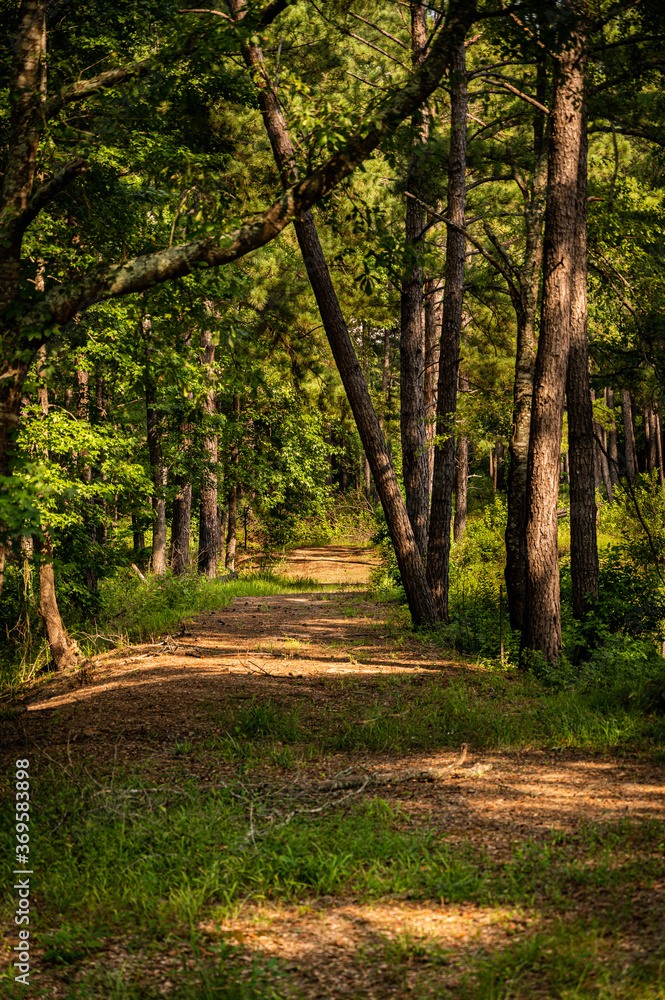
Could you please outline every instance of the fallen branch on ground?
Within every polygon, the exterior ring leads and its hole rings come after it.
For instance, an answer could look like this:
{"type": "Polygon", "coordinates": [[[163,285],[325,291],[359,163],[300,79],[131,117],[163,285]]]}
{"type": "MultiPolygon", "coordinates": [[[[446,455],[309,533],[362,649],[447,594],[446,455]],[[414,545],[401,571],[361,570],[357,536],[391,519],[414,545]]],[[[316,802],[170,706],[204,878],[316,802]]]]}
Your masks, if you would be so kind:
{"type": "Polygon", "coordinates": [[[392,784],[409,780],[438,780],[448,776],[466,761],[468,748],[468,744],[462,744],[460,754],[454,762],[444,767],[418,767],[389,772],[373,772],[363,775],[355,775],[330,779],[308,786],[309,791],[334,791],[362,786],[367,787],[378,785],[392,784]]]}

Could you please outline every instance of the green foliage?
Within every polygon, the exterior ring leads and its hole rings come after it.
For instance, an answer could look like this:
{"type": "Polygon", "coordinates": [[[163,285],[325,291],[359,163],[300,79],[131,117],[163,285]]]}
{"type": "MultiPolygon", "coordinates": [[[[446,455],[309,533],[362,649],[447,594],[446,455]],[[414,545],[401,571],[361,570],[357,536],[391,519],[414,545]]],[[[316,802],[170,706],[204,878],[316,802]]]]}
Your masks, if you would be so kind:
{"type": "Polygon", "coordinates": [[[601,511],[601,528],[618,536],[624,543],[626,556],[640,572],[642,567],[653,566],[655,559],[661,571],[665,568],[665,492],[660,484],[655,471],[651,476],[645,474],[638,476],[632,491],[625,485],[620,483],[614,487],[614,503],[603,505],[601,511]]]}
{"type": "Polygon", "coordinates": [[[500,567],[505,560],[505,534],[507,519],[507,501],[505,495],[496,493],[485,507],[481,515],[468,520],[466,530],[462,538],[453,546],[452,561],[461,569],[481,565],[492,565],[500,567]]]}

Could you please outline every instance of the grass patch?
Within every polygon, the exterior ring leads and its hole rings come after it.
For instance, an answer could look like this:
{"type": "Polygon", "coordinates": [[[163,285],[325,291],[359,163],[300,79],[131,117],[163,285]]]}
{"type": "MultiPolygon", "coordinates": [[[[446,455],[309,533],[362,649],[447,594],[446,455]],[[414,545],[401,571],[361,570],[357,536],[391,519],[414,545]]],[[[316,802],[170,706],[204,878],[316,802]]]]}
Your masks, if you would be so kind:
{"type": "MultiPolygon", "coordinates": [[[[526,914],[534,931],[506,948],[480,952],[461,963],[460,978],[453,995],[473,1000],[514,997],[655,998],[663,980],[656,952],[649,956],[650,977],[638,969],[626,970],[611,952],[638,920],[644,931],[644,900],[634,893],[656,893],[665,872],[663,824],[657,821],[598,824],[565,836],[554,830],[537,840],[516,837],[500,857],[476,844],[452,841],[432,824],[415,822],[405,811],[378,798],[356,803],[331,813],[296,815],[290,823],[271,831],[259,790],[248,807],[242,786],[211,793],[182,783],[176,787],[146,788],[138,774],[127,774],[105,787],[80,769],[63,773],[54,768],[41,773],[32,790],[35,811],[31,832],[31,857],[39,858],[40,878],[34,906],[36,944],[45,950],[39,964],[47,970],[64,970],[71,984],[77,968],[84,973],[66,995],[71,998],[157,996],[157,988],[133,979],[132,962],[139,952],[148,957],[175,947],[181,958],[169,975],[176,998],[233,1000],[293,996],[283,965],[260,958],[248,967],[223,935],[212,943],[200,927],[239,913],[248,902],[311,904],[314,900],[408,900],[449,907],[470,904],[526,914]],[[128,970],[119,980],[104,964],[104,941],[122,938],[128,970]],[[249,837],[250,826],[264,823],[264,836],[249,837]],[[591,915],[579,919],[580,900],[591,915]]],[[[371,959],[395,976],[421,965],[426,984],[428,967],[442,968],[451,962],[438,944],[398,934],[385,940],[371,959]]],[[[10,919],[15,904],[9,887],[1,900],[5,918],[10,919]]],[[[10,808],[2,810],[1,831],[10,836],[10,808]]],[[[663,916],[655,911],[648,914],[654,924],[663,916]]]]}
{"type": "Polygon", "coordinates": [[[102,590],[102,620],[105,628],[112,627],[132,640],[142,640],[175,631],[182,620],[202,612],[226,608],[238,597],[265,596],[317,590],[316,581],[308,578],[291,579],[266,573],[256,573],[228,581],[208,580],[195,575],[152,577],[145,584],[132,575],[124,574],[104,583],[102,590]]]}
{"type": "Polygon", "coordinates": [[[650,678],[638,672],[617,681],[614,687],[603,680],[591,683],[587,687],[551,688],[532,676],[513,671],[492,673],[468,672],[452,679],[434,672],[413,676],[390,675],[371,681],[355,677],[323,682],[331,697],[292,706],[258,698],[234,710],[214,715],[216,731],[206,738],[205,747],[220,750],[227,760],[266,760],[284,744],[292,749],[295,757],[337,753],[405,754],[457,748],[467,742],[474,750],[506,751],[530,748],[630,751],[661,753],[665,739],[665,718],[657,703],[665,679],[661,674],[650,678]]]}

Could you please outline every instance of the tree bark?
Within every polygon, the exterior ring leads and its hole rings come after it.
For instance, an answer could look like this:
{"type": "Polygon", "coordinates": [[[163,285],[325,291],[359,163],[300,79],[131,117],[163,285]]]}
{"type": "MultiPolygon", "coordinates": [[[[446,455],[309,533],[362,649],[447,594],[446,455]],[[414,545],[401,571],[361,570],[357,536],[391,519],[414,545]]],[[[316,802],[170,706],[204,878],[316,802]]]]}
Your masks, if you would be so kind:
{"type": "MultiPolygon", "coordinates": [[[[418,548],[424,559],[427,550],[429,499],[429,474],[427,456],[426,419],[423,380],[424,375],[423,278],[422,256],[424,248],[424,232],[427,221],[427,212],[416,199],[422,196],[421,176],[425,168],[424,160],[428,137],[429,113],[424,106],[412,117],[413,145],[407,176],[406,193],[405,247],[407,266],[402,279],[401,299],[400,374],[400,420],[403,475],[407,509],[418,548]]],[[[423,62],[427,41],[427,11],[425,5],[411,1],[412,64],[415,69],[423,62]]]]}
{"type": "MultiPolygon", "coordinates": [[[[84,361],[79,357],[76,361],[76,380],[78,392],[77,397],[76,415],[79,422],[90,424],[90,407],[89,374],[84,361]]],[[[94,500],[86,501],[83,515],[85,530],[92,543],[96,543],[96,526],[94,516],[94,500]]],[[[84,574],[87,587],[92,591],[97,590],[97,576],[94,565],[88,559],[84,574]]],[[[92,468],[87,460],[87,451],[81,451],[78,458],[84,463],[80,473],[84,483],[90,484],[92,480],[92,468]]]]}
{"type": "Polygon", "coordinates": [[[646,441],[647,445],[646,450],[646,465],[647,473],[650,475],[655,471],[657,463],[656,424],[654,411],[653,407],[649,405],[644,410],[646,441]]]}
{"type": "Polygon", "coordinates": [[[587,610],[587,596],[599,592],[599,571],[596,526],[596,508],[594,462],[594,430],[589,373],[587,330],[587,122],[585,108],[582,117],[577,185],[577,214],[573,266],[569,355],[566,387],[568,404],[568,426],[571,542],[571,570],[574,616],[580,620],[587,610]]]}
{"type": "Polygon", "coordinates": [[[608,455],[610,479],[613,487],[619,480],[618,445],[617,440],[616,417],[615,410],[614,391],[610,388],[605,388],[605,399],[606,405],[612,416],[613,422],[608,432],[608,455]]]}
{"type": "Polygon", "coordinates": [[[663,462],[663,452],[662,431],[660,414],[657,412],[655,415],[655,431],[657,458],[657,466],[659,482],[662,488],[665,484],[663,462]]]}
{"type": "MultiPolygon", "coordinates": [[[[411,524],[387,447],[336,295],[311,212],[307,211],[295,221],[296,234],[329,343],[349,401],[385,514],[413,621],[417,625],[436,621],[437,615],[428,587],[424,569],[411,524]]],[[[244,49],[245,61],[252,71],[258,91],[259,104],[283,185],[297,175],[294,151],[278,101],[266,72],[260,48],[250,43],[244,49]]],[[[231,0],[236,13],[243,8],[237,0],[231,0]]]]}
{"type": "MultiPolygon", "coordinates": [[[[207,434],[203,442],[204,459],[205,463],[202,480],[199,514],[199,530],[198,573],[212,580],[217,572],[218,547],[217,534],[217,504],[218,500],[217,479],[218,439],[216,434],[207,434]]],[[[215,414],[216,402],[212,368],[215,356],[215,348],[210,331],[204,331],[201,336],[202,364],[206,369],[208,378],[211,384],[203,402],[203,410],[209,419],[215,414]]]]}
{"type": "Polygon", "coordinates": [[[235,559],[237,540],[237,506],[238,490],[235,485],[229,490],[228,497],[228,515],[225,566],[231,572],[235,572],[235,559]]]}
{"type": "MultiPolygon", "coordinates": [[[[469,471],[469,444],[468,439],[460,428],[457,444],[455,462],[455,510],[453,526],[453,537],[455,542],[459,541],[465,531],[467,514],[468,477],[469,471]]],[[[467,375],[460,370],[459,377],[459,392],[468,392],[469,384],[467,375]]]]}
{"type": "MultiPolygon", "coordinates": [[[[606,494],[609,502],[613,502],[613,492],[607,456],[607,445],[605,432],[599,421],[594,419],[593,424],[593,428],[595,439],[595,480],[596,488],[600,489],[602,484],[605,486],[606,494]]],[[[595,392],[590,389],[590,398],[592,402],[595,400],[595,392]]]]}
{"type": "Polygon", "coordinates": [[[80,655],[71,642],[63,625],[57,602],[53,564],[53,547],[50,533],[44,532],[43,540],[35,536],[34,543],[35,550],[41,557],[39,569],[40,599],[40,615],[45,623],[50,651],[57,671],[59,670],[76,667],[81,663],[80,655]]]}
{"type": "Polygon", "coordinates": [[[539,651],[550,664],[558,661],[562,645],[560,604],[557,517],[561,439],[570,334],[571,300],[577,209],[577,178],[582,126],[582,104],[584,89],[581,36],[574,34],[570,46],[556,60],[554,93],[549,117],[548,184],[543,258],[544,266],[540,330],[535,370],[527,476],[527,503],[526,546],[527,550],[526,603],[522,634],[522,649],[539,651]]]}
{"type": "Polygon", "coordinates": [[[442,312],[437,398],[436,436],[439,442],[435,447],[429,541],[427,553],[427,577],[438,614],[444,621],[448,619],[449,562],[450,552],[452,508],[455,469],[455,451],[454,424],[457,402],[459,357],[463,302],[466,241],[461,231],[465,224],[467,93],[465,46],[463,41],[452,56],[450,75],[451,97],[451,131],[448,184],[448,216],[452,225],[447,223],[445,278],[442,312]]]}
{"type": "Polygon", "coordinates": [[[145,385],[147,441],[153,484],[152,508],[153,512],[153,532],[151,554],[151,568],[154,575],[163,575],[167,568],[166,490],[166,471],[163,460],[161,423],[157,409],[157,391],[152,369],[149,344],[150,334],[150,319],[145,317],[142,324],[145,344],[145,385]]]}
{"type": "Polygon", "coordinates": [[[622,410],[624,433],[624,444],[626,467],[626,472],[628,480],[631,485],[635,485],[637,467],[636,458],[635,440],[633,427],[632,408],[629,390],[622,390],[622,410]]]}
{"type": "Polygon", "coordinates": [[[428,495],[431,497],[434,465],[434,443],[436,431],[436,412],[442,309],[444,282],[439,278],[428,278],[425,285],[425,363],[424,386],[425,426],[427,448],[428,476],[428,495]]]}
{"type": "MultiPolygon", "coordinates": [[[[78,666],[80,662],[80,655],[75,645],[71,641],[63,625],[57,602],[53,558],[53,545],[50,533],[45,531],[42,539],[35,535],[33,539],[34,552],[41,556],[39,568],[40,600],[39,613],[45,624],[50,651],[56,670],[64,669],[78,666]]],[[[47,384],[42,378],[38,387],[37,397],[42,414],[46,418],[49,409],[47,384]]],[[[45,348],[40,348],[39,376],[41,377],[45,359],[45,348]]],[[[43,456],[48,460],[48,452],[43,456]]]]}
{"type": "Polygon", "coordinates": [[[181,575],[187,572],[189,564],[189,551],[191,522],[192,485],[183,477],[177,478],[178,492],[174,498],[171,531],[170,560],[171,568],[174,575],[181,575]]]}
{"type": "MultiPolygon", "coordinates": [[[[543,249],[543,222],[547,181],[547,147],[544,138],[544,115],[540,112],[534,115],[534,167],[530,190],[524,195],[525,254],[518,278],[518,286],[511,296],[516,313],[517,329],[512,429],[509,445],[510,459],[507,488],[506,565],[505,576],[510,625],[513,630],[519,631],[523,629],[526,597],[526,529],[527,507],[527,471],[536,348],[536,321],[543,249]]],[[[538,62],[535,93],[542,104],[546,98],[547,76],[544,56],[538,62]]]]}

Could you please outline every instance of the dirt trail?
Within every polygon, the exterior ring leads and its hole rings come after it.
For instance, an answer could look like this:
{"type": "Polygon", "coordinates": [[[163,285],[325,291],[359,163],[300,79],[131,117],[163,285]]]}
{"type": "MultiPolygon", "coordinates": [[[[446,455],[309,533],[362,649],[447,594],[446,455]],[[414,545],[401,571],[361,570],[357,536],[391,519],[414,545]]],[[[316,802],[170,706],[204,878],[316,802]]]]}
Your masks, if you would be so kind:
{"type": "MultiPolygon", "coordinates": [[[[77,760],[94,761],[103,771],[114,761],[141,764],[164,781],[179,781],[184,773],[206,782],[234,775],[237,767],[204,750],[183,758],[174,751],[186,740],[195,747],[218,730],[220,717],[254,698],[303,711],[312,725],[352,697],[354,705],[370,703],[383,676],[401,674],[412,684],[444,683],[475,672],[474,666],[445,658],[433,645],[414,641],[400,629],[399,610],[356,592],[334,593],[326,592],[240,598],[231,607],[199,616],[163,645],[138,647],[102,659],[88,678],[56,677],[27,697],[27,711],[4,727],[5,752],[38,758],[42,749],[57,759],[69,753],[77,760]]],[[[622,819],[665,818],[661,768],[637,759],[595,756],[571,752],[480,753],[472,747],[466,765],[447,780],[430,783],[410,782],[381,790],[381,796],[401,804],[414,819],[423,819],[449,839],[470,842],[498,859],[518,841],[541,840],[556,830],[568,835],[591,823],[610,824],[622,819]]],[[[500,907],[448,906],[404,900],[372,906],[331,899],[303,915],[302,908],[276,905],[248,907],[225,927],[244,946],[287,959],[302,970],[303,996],[316,998],[360,990],[359,995],[376,995],[363,986],[367,970],[362,948],[400,934],[426,937],[455,950],[502,944],[528,925],[500,907]]],[[[322,584],[366,582],[375,559],[367,550],[338,547],[298,550],[287,558],[293,576],[317,576],[322,584]]],[[[457,752],[452,748],[429,755],[330,754],[322,763],[330,774],[353,762],[384,769],[446,764],[457,752]]],[[[662,888],[645,893],[644,905],[653,913],[663,911],[662,888]]],[[[408,976],[400,987],[375,996],[397,996],[410,986],[408,976]]],[[[455,973],[438,981],[455,988],[455,973]]],[[[321,759],[314,766],[321,775],[321,759]]]]}
{"type": "MultiPolygon", "coordinates": [[[[167,772],[174,767],[173,745],[216,732],[225,707],[265,697],[285,707],[304,706],[315,721],[317,714],[349,697],[340,687],[346,677],[353,685],[352,697],[362,705],[382,676],[399,674],[411,678],[413,685],[434,680],[443,683],[477,671],[472,665],[449,659],[434,646],[405,636],[400,627],[399,611],[359,593],[312,593],[237,598],[231,607],[198,616],[160,644],[138,646],[100,658],[89,675],[58,675],[26,696],[27,711],[4,727],[5,750],[47,751],[55,757],[69,746],[79,757],[93,754],[98,765],[111,760],[140,763],[149,760],[167,772]]],[[[661,768],[629,759],[606,758],[565,751],[478,754],[472,747],[466,771],[447,782],[422,786],[417,797],[423,807],[439,809],[447,822],[478,833],[489,830],[563,827],[586,820],[665,815],[661,768]],[[467,778],[478,761],[492,766],[485,777],[467,778]]],[[[330,574],[356,583],[365,581],[375,561],[370,550],[333,546],[296,550],[288,556],[294,575],[309,576],[315,564],[327,585],[330,574]]],[[[403,765],[447,763],[455,754],[450,750],[431,756],[409,755],[403,765]]],[[[396,758],[383,754],[372,763],[392,769],[396,758]]],[[[225,770],[211,758],[202,770],[225,770]]]]}

